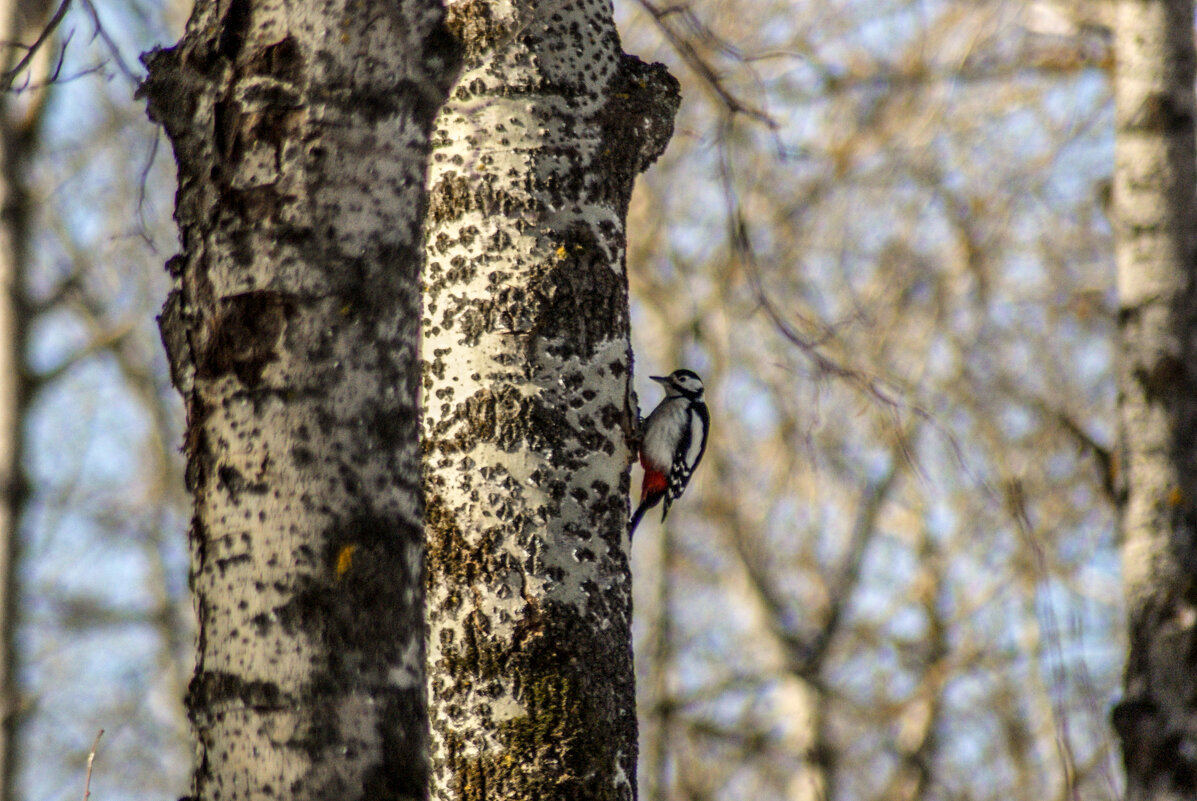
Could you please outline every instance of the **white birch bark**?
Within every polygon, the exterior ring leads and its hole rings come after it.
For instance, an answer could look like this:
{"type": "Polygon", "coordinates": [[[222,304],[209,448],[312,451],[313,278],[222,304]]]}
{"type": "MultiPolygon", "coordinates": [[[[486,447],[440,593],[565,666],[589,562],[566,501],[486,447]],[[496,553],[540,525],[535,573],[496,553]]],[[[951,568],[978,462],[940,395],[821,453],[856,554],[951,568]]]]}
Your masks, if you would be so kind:
{"type": "Polygon", "coordinates": [[[422,630],[422,545],[417,452],[417,360],[419,245],[430,125],[451,80],[458,54],[443,25],[443,8],[430,0],[304,1],[200,0],[178,46],[149,55],[150,76],[144,88],[152,117],[166,126],[180,168],[176,209],[184,250],[167,265],[177,281],[160,319],[174,377],[187,405],[187,481],[196,503],[190,536],[192,585],[199,618],[198,654],[187,702],[198,739],[193,795],[201,799],[401,799],[426,797],[426,762],[422,630]]]}
{"type": "Polygon", "coordinates": [[[1120,338],[1119,393],[1122,480],[1125,492],[1121,508],[1123,572],[1129,612],[1130,646],[1124,697],[1112,717],[1122,740],[1129,799],[1191,798],[1197,791],[1197,587],[1197,362],[1197,296],[1194,291],[1197,252],[1193,0],[1119,0],[1116,17],[1116,127],[1114,202],[1120,338]]]}
{"type": "Polygon", "coordinates": [[[650,67],[622,53],[608,0],[506,2],[469,1],[449,4],[448,25],[464,44],[467,65],[437,122],[429,180],[424,328],[424,440],[429,572],[429,675],[434,799],[625,799],[635,797],[636,723],[630,640],[631,591],[626,539],[628,471],[636,411],[631,397],[624,225],[632,182],[665,146],[678,102],[676,83],[658,66],[650,67]]]}

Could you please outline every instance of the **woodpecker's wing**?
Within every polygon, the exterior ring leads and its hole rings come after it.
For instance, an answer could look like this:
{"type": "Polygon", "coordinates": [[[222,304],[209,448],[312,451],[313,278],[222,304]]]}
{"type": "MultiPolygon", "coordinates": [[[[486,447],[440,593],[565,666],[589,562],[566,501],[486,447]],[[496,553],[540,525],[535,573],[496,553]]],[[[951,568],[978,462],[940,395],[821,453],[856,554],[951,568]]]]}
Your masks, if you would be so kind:
{"type": "Polygon", "coordinates": [[[702,458],[705,452],[709,430],[709,412],[705,403],[697,402],[692,405],[684,437],[683,445],[674,463],[672,473],[674,479],[670,488],[670,495],[675,498],[681,495],[702,458]]]}
{"type": "Polygon", "coordinates": [[[682,434],[681,442],[668,475],[669,485],[664,500],[663,521],[673,501],[683,493],[705,452],[709,430],[709,412],[705,404],[700,401],[691,405],[682,434]]]}
{"type": "MultiPolygon", "coordinates": [[[[700,462],[705,453],[710,425],[710,420],[709,411],[705,403],[699,402],[694,405],[695,412],[700,420],[701,436],[698,446],[697,452],[693,454],[693,458],[690,462],[690,466],[691,471],[695,470],[700,462]]],[[[693,445],[691,450],[693,453],[693,445]]]]}

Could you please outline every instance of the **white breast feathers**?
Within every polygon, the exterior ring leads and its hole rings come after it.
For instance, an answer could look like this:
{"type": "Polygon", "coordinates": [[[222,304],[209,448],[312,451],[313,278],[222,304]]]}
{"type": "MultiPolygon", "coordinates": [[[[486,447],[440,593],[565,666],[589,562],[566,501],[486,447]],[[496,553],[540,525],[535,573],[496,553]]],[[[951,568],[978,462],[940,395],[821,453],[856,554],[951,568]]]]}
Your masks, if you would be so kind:
{"type": "Polygon", "coordinates": [[[650,415],[644,423],[644,440],[642,446],[642,454],[646,461],[660,472],[668,473],[671,467],[675,450],[684,430],[687,420],[687,401],[683,398],[665,399],[650,415]]]}

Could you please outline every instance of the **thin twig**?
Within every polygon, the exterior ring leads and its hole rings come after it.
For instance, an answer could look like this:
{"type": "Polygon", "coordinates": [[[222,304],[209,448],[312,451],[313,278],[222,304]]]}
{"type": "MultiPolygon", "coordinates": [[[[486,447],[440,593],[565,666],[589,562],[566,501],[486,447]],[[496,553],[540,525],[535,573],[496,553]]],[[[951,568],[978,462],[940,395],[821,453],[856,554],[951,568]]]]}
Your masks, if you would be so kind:
{"type": "MultiPolygon", "coordinates": [[[[688,15],[688,7],[675,5],[662,9],[658,8],[649,0],[639,0],[640,4],[653,19],[662,33],[689,68],[697,74],[712,93],[716,95],[731,114],[742,114],[766,126],[769,130],[777,131],[781,125],[765,111],[740,99],[727,88],[715,68],[702,57],[691,40],[673,28],[666,18],[675,14],[688,15]]],[[[719,49],[726,53],[733,48],[718,41],[719,49]]],[[[732,56],[738,58],[738,53],[731,52],[732,56]]]]}
{"type": "Polygon", "coordinates": [[[101,21],[97,10],[91,0],[83,0],[84,6],[93,20],[95,32],[107,47],[119,71],[136,86],[141,82],[140,76],[129,66],[122,56],[119,47],[109,34],[101,21]]]}
{"type": "MultiPolygon", "coordinates": [[[[743,211],[735,185],[731,156],[727,143],[730,139],[730,128],[734,123],[734,114],[726,111],[721,122],[719,157],[719,171],[729,229],[730,246],[737,263],[743,266],[759,305],[777,332],[811,360],[819,374],[844,379],[854,384],[888,408],[895,410],[904,405],[902,400],[891,396],[889,389],[901,395],[901,389],[882,378],[837,360],[825,352],[821,346],[836,337],[835,327],[810,319],[800,317],[800,322],[808,328],[816,329],[809,337],[794,327],[769,296],[759,273],[750,235],[748,219],[743,211]]],[[[923,411],[916,407],[911,410],[923,417],[923,411]]]]}
{"type": "Polygon", "coordinates": [[[144,208],[146,200],[146,192],[149,175],[155,161],[161,136],[161,130],[156,126],[146,160],[139,176],[139,184],[137,204],[138,228],[138,235],[153,253],[158,253],[153,240],[145,220],[144,208]]]}
{"type": "Polygon", "coordinates": [[[21,72],[28,67],[36,53],[50,37],[62,21],[69,7],[71,0],[62,0],[53,16],[45,26],[33,44],[29,46],[25,54],[12,69],[0,76],[0,91],[8,91],[21,72]]]}
{"type": "Polygon", "coordinates": [[[88,801],[90,794],[90,783],[94,761],[97,753],[99,742],[105,730],[101,728],[97,734],[88,755],[83,801],[88,801]]]}

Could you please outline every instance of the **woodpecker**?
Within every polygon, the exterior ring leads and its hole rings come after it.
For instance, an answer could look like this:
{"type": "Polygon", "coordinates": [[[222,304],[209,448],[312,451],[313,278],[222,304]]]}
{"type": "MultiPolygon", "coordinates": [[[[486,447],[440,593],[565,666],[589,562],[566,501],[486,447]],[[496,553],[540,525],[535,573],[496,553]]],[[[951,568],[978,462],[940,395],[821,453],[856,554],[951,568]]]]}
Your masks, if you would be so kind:
{"type": "Polygon", "coordinates": [[[687,369],[678,369],[666,377],[650,376],[652,380],[662,384],[666,390],[666,396],[643,423],[640,459],[644,472],[640,502],[631,519],[629,530],[630,539],[644,513],[663,499],[663,522],[672,503],[682,494],[705,451],[709,426],[709,413],[703,398],[704,388],[700,376],[687,369]]]}

